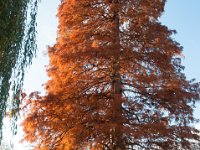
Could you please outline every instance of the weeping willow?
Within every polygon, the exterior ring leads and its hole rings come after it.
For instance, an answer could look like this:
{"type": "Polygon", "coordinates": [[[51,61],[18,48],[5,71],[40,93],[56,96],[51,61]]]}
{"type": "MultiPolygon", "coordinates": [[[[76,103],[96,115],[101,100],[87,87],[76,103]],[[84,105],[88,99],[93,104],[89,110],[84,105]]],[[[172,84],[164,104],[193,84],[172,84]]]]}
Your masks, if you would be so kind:
{"type": "MultiPolygon", "coordinates": [[[[20,93],[23,83],[25,68],[31,64],[31,59],[35,56],[37,47],[36,42],[36,20],[37,8],[38,0],[0,0],[0,142],[2,138],[2,133],[3,119],[6,114],[6,110],[9,106],[11,109],[12,122],[15,122],[17,119],[17,113],[19,109],[20,97],[20,93]],[[12,96],[10,103],[8,103],[8,98],[12,96]]],[[[16,129],[16,125],[17,124],[13,123],[12,129],[15,133],[16,129]]]]}

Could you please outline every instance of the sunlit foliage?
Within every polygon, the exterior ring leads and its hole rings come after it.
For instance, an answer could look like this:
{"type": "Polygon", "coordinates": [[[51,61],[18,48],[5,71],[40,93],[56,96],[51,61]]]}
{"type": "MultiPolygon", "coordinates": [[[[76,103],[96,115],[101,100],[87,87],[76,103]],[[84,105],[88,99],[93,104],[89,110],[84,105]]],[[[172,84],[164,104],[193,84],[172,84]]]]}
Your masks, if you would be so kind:
{"type": "MultiPolygon", "coordinates": [[[[9,95],[13,97],[10,105],[11,113],[13,117],[13,121],[16,121],[17,118],[16,113],[19,107],[20,90],[23,84],[24,72],[25,68],[30,64],[32,59],[35,54],[36,48],[35,40],[36,36],[36,20],[37,4],[37,0],[1,0],[0,3],[0,141],[2,138],[2,131],[3,117],[4,119],[6,109],[8,105],[8,99],[9,95]]],[[[16,126],[14,124],[13,131],[15,131],[16,126]]]]}
{"type": "Polygon", "coordinates": [[[199,142],[198,130],[188,124],[195,122],[193,115],[193,108],[195,103],[199,98],[199,84],[186,80],[181,63],[182,47],[170,37],[176,32],[161,24],[158,20],[164,10],[165,0],[63,0],[59,8],[58,14],[59,20],[59,30],[56,44],[49,49],[50,63],[48,74],[50,79],[46,84],[47,95],[43,97],[39,97],[38,93],[32,93],[24,107],[28,112],[27,116],[23,123],[25,134],[24,139],[28,141],[36,144],[36,149],[49,149],[56,150],[63,149],[67,150],[82,149],[119,150],[130,149],[192,149],[193,144],[199,142]]]}

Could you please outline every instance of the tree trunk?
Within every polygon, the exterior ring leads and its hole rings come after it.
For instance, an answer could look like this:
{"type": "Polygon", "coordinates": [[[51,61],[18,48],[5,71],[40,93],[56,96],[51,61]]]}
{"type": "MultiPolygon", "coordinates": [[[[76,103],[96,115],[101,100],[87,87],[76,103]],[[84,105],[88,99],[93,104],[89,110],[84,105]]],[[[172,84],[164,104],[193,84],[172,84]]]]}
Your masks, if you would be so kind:
{"type": "MultiPolygon", "coordinates": [[[[114,17],[113,19],[115,26],[114,34],[116,38],[114,42],[115,48],[113,54],[113,70],[112,74],[113,78],[112,84],[113,96],[113,123],[114,125],[113,130],[112,145],[113,145],[112,149],[114,150],[125,149],[123,142],[122,136],[123,134],[122,129],[123,125],[122,118],[122,93],[121,84],[120,65],[119,59],[120,57],[120,43],[119,26],[120,28],[119,19],[119,12],[118,8],[117,8],[114,13],[114,17]]],[[[116,5],[118,4],[118,0],[113,0],[114,5],[116,5]]]]}

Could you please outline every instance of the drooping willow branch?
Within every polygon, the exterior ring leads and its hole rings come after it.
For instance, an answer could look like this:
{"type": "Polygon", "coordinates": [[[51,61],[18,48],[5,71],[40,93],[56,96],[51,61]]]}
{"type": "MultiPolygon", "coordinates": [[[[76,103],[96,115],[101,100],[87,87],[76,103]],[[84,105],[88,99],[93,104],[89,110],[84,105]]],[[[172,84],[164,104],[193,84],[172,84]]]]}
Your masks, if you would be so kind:
{"type": "MultiPolygon", "coordinates": [[[[11,112],[10,113],[13,118],[13,122],[15,122],[17,118],[17,112],[19,108],[20,94],[20,90],[23,84],[24,72],[26,67],[31,64],[32,60],[36,53],[37,46],[35,40],[36,42],[36,16],[37,12],[38,0],[8,0],[4,1],[0,1],[0,141],[2,138],[2,131],[3,119],[5,116],[6,108],[8,108],[8,100],[9,96],[12,97],[9,104],[11,108],[11,112]]],[[[14,132],[17,126],[13,123],[13,130],[14,132]]]]}

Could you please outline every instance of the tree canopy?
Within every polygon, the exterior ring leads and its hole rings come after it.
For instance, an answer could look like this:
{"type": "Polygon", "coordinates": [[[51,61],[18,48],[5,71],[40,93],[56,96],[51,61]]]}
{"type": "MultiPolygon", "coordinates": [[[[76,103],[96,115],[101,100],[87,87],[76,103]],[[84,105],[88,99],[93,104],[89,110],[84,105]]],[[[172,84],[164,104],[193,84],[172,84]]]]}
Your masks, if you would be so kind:
{"type": "Polygon", "coordinates": [[[199,99],[199,84],[192,81],[187,81],[181,63],[182,47],[175,41],[170,36],[176,32],[159,23],[159,18],[164,10],[166,0],[67,0],[63,0],[58,10],[59,24],[59,30],[56,44],[49,48],[50,63],[48,73],[50,78],[46,85],[47,96],[40,97],[37,92],[31,94],[25,105],[28,114],[23,123],[25,135],[24,139],[30,142],[34,142],[37,149],[50,149],[54,150],[63,149],[103,149],[107,150],[130,149],[192,149],[193,145],[199,142],[199,131],[189,124],[195,122],[193,115],[193,110],[195,102],[199,99]]]}
{"type": "MultiPolygon", "coordinates": [[[[12,112],[11,113],[13,117],[13,121],[17,120],[16,112],[18,111],[20,100],[20,92],[23,82],[25,68],[31,63],[31,61],[35,54],[37,46],[35,42],[36,40],[36,20],[37,6],[38,0],[1,0],[0,3],[0,139],[2,139],[2,132],[3,118],[4,118],[7,106],[9,106],[12,112]],[[11,98],[11,103],[8,103],[8,98],[10,94],[11,98]]],[[[13,132],[16,126],[14,125],[13,132]]]]}

